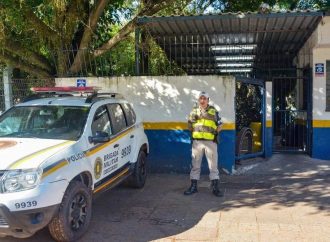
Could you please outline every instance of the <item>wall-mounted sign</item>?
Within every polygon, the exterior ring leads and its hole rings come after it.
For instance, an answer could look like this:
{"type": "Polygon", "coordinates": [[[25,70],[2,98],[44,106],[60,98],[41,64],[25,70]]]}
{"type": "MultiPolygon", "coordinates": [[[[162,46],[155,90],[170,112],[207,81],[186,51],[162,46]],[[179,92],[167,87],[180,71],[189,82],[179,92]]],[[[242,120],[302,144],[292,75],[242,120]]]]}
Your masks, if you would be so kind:
{"type": "Polygon", "coordinates": [[[316,63],[315,66],[315,76],[319,77],[323,77],[324,75],[324,68],[325,70],[324,65],[324,63],[316,63]]]}
{"type": "Polygon", "coordinates": [[[86,87],[87,84],[86,79],[77,79],[77,83],[76,81],[77,87],[86,87]]]}

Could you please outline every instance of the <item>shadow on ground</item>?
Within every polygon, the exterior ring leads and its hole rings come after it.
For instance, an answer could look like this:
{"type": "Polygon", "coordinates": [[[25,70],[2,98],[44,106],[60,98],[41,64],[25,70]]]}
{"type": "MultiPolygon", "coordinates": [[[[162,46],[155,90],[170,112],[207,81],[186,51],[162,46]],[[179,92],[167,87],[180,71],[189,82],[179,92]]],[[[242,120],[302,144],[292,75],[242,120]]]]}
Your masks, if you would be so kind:
{"type": "MultiPolygon", "coordinates": [[[[279,223],[300,224],[310,221],[310,225],[322,222],[329,224],[330,220],[330,162],[314,160],[305,156],[277,155],[270,160],[261,162],[251,170],[240,176],[223,176],[221,180],[221,186],[225,193],[224,198],[216,198],[211,194],[207,177],[203,177],[199,185],[199,193],[189,197],[183,196],[183,191],[189,183],[187,175],[154,174],[150,176],[145,188],[141,190],[135,190],[122,186],[102,195],[94,202],[93,219],[89,231],[80,241],[150,241],[173,236],[180,240],[180,234],[188,231],[192,231],[190,235],[185,234],[184,239],[193,240],[216,240],[220,231],[217,223],[221,220],[227,221],[248,219],[253,222],[258,223],[279,217],[279,223]]],[[[25,241],[52,241],[46,228],[25,241]]],[[[18,241],[20,240],[5,238],[0,241],[18,241]]]]}

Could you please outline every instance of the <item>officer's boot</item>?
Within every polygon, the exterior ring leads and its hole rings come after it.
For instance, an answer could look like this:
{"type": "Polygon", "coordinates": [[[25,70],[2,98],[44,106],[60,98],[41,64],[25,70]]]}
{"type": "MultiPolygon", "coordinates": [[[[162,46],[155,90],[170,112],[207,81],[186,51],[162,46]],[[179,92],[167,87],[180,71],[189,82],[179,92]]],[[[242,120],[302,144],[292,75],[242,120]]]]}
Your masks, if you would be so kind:
{"type": "Polygon", "coordinates": [[[220,180],[216,179],[211,181],[212,183],[212,192],[215,196],[220,197],[224,196],[223,195],[223,194],[219,189],[219,184],[218,186],[219,181],[220,180]]]}
{"type": "Polygon", "coordinates": [[[191,181],[191,185],[184,193],[184,195],[191,195],[198,192],[197,187],[197,180],[193,179],[191,181]]]}

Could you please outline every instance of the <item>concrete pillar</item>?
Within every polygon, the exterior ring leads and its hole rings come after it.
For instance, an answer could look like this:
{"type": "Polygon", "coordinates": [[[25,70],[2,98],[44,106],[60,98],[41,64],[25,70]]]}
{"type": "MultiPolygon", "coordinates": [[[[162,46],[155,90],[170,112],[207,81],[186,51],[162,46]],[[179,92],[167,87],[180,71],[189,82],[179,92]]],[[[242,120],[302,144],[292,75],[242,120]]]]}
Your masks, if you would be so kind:
{"type": "Polygon", "coordinates": [[[272,82],[266,82],[266,94],[265,92],[266,98],[266,120],[265,139],[265,157],[269,157],[272,155],[273,143],[273,125],[272,121],[273,111],[273,105],[272,100],[273,102],[272,95],[272,82]]]}
{"type": "Polygon", "coordinates": [[[3,80],[4,90],[5,108],[6,110],[12,107],[13,103],[12,86],[12,76],[13,68],[9,66],[8,66],[4,69],[3,74],[3,80]]]}

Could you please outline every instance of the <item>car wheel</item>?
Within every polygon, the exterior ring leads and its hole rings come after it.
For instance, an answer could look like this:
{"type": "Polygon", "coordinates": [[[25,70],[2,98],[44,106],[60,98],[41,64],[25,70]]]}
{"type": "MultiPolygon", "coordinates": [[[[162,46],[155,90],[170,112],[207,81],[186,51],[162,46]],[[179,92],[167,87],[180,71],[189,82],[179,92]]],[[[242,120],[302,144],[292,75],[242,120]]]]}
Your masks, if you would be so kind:
{"type": "Polygon", "coordinates": [[[71,241],[75,241],[81,237],[87,230],[91,220],[92,212],[92,199],[91,190],[82,183],[77,181],[72,181],[69,185],[65,193],[57,215],[53,218],[48,227],[51,235],[56,241],[67,242],[71,241]]]}
{"type": "Polygon", "coordinates": [[[146,181],[147,175],[146,158],[146,154],[145,152],[141,150],[139,153],[136,164],[135,163],[134,171],[131,177],[130,184],[132,187],[136,188],[140,188],[144,187],[146,181]]]}

